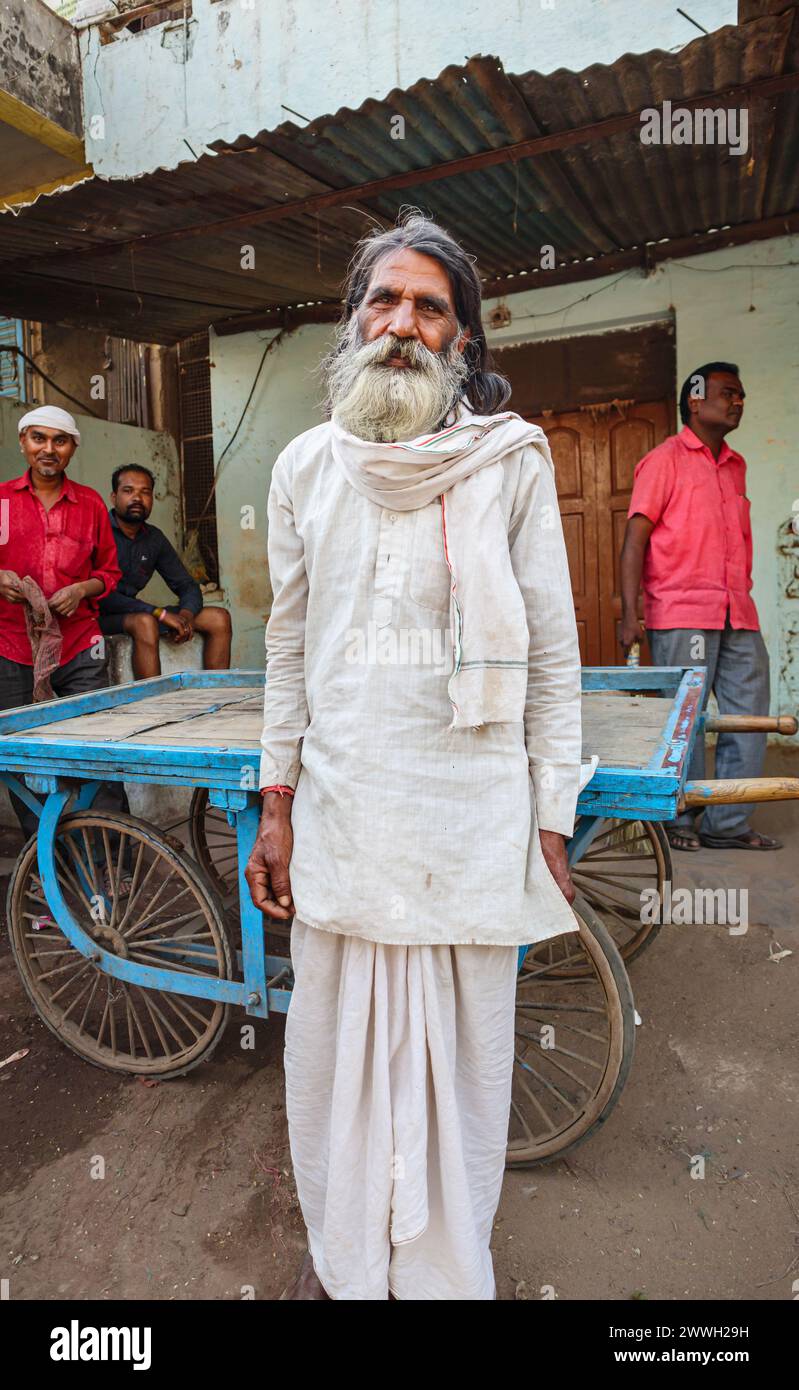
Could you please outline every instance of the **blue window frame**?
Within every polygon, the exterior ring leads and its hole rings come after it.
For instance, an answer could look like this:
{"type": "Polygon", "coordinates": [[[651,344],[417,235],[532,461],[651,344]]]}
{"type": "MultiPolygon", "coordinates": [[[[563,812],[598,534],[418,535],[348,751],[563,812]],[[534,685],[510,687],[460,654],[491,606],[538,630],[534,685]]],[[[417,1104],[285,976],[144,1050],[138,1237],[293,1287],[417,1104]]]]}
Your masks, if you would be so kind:
{"type": "Polygon", "coordinates": [[[13,398],[22,401],[26,401],[24,361],[16,352],[3,349],[14,347],[23,348],[23,320],[0,316],[0,396],[13,398]]]}

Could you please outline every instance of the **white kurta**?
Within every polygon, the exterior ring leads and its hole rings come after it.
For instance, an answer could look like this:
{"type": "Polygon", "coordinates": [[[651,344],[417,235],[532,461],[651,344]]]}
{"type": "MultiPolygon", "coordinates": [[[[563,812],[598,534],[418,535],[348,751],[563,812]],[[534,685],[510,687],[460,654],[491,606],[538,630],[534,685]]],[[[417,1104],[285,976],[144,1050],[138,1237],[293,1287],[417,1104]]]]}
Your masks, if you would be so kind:
{"type": "Polygon", "coordinates": [[[508,455],[497,472],[513,570],[524,599],[530,636],[528,691],[524,723],[487,724],[477,730],[447,729],[453,713],[446,690],[453,663],[448,620],[450,576],[444,559],[440,502],[403,513],[382,509],[353,489],[332,457],[328,423],[299,435],[276,460],[269,497],[269,565],[274,598],[266,633],[267,674],[260,784],[297,787],[292,810],[294,845],[290,874],[297,916],[312,926],[385,944],[524,944],[576,929],[575,919],[543,860],[537,827],[571,835],[577,798],[581,748],[579,647],[554,477],[538,451],[528,446],[508,455]]]}

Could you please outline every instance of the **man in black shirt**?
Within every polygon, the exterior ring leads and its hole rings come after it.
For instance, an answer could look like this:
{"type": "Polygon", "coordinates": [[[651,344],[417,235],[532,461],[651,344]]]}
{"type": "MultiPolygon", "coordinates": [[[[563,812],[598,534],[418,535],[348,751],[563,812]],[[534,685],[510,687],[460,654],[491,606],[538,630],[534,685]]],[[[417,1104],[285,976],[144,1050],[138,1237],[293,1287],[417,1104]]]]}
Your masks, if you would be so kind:
{"type": "Polygon", "coordinates": [[[204,637],[203,664],[205,669],[228,669],[230,664],[231,622],[229,613],[221,607],[204,607],[201,591],[160,529],[147,523],[153,504],[154,477],[150,471],[138,465],[117,468],[112,475],[112,506],[110,516],[122,577],[116,589],[100,602],[100,628],[105,635],[128,634],[133,640],[132,664],[135,680],[160,675],[159,637],[169,637],[176,645],[189,641],[196,631],[204,637]],[[149,581],[156,571],[178,597],[179,603],[165,608],[140,600],[136,595],[149,581]]]}

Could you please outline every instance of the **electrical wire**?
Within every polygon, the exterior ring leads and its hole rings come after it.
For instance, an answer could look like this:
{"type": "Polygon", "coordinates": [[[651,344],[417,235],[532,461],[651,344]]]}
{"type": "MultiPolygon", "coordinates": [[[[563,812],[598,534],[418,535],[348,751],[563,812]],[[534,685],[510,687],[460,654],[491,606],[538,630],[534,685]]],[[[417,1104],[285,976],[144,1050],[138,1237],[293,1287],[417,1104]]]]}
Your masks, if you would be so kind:
{"type": "MultiPolygon", "coordinates": [[[[585,302],[608,289],[612,288],[622,280],[638,272],[638,268],[634,267],[618,275],[616,279],[563,306],[549,311],[537,312],[521,315],[513,315],[512,321],[516,323],[528,319],[538,319],[563,313],[581,303],[585,302]]],[[[547,287],[543,285],[535,286],[539,290],[547,287]]],[[[499,342],[494,346],[500,346],[499,342]]],[[[496,296],[500,298],[505,296],[496,296]]]]}
{"type": "Polygon", "coordinates": [[[0,345],[0,351],[13,353],[23,358],[32,370],[70,402],[80,407],[81,411],[90,415],[95,418],[100,419],[104,418],[89,406],[73,396],[65,390],[42,370],[31,357],[16,345],[0,345]]]}
{"type": "Polygon", "coordinates": [[[795,261],[780,263],[736,263],[726,266],[714,268],[706,267],[696,267],[678,259],[671,263],[674,268],[687,270],[693,273],[706,274],[719,274],[738,269],[746,268],[756,270],[765,270],[796,267],[799,263],[795,261]]]}
{"type": "Polygon", "coordinates": [[[204,507],[197,518],[193,529],[197,529],[204,518],[214,497],[223,462],[238,435],[253,397],[264,365],[267,357],[271,351],[279,342],[288,330],[282,327],[271,340],[266,344],[248,396],[235,429],[231,437],[222,452],[217,463],[212,484],[204,507]]]}
{"type": "MultiPolygon", "coordinates": [[[[552,310],[512,316],[514,324],[529,319],[539,319],[564,313],[576,306],[613,287],[624,279],[640,273],[640,267],[635,266],[625,271],[608,283],[567,304],[552,310]]],[[[728,266],[714,268],[693,266],[679,259],[663,262],[663,268],[676,269],[684,269],[696,274],[718,274],[733,270],[747,268],[757,270],[765,270],[795,267],[799,262],[792,261],[781,263],[762,264],[754,263],[736,263],[728,266]]],[[[543,283],[538,283],[531,287],[538,290],[549,288],[543,283]]],[[[507,295],[497,295],[496,298],[503,298],[507,295]]]]}

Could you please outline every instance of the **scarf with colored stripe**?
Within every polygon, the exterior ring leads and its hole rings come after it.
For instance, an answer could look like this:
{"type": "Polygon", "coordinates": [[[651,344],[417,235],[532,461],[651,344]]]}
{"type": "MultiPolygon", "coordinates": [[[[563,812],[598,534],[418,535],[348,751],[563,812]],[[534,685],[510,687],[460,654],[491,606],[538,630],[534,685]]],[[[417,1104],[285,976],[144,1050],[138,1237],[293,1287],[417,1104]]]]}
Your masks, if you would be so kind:
{"type": "Polygon", "coordinates": [[[447,688],[454,713],[450,728],[474,728],[486,723],[522,721],[527,693],[529,637],[524,601],[511,565],[507,524],[501,508],[502,461],[515,451],[533,446],[552,469],[552,460],[544,431],[510,411],[488,417],[473,414],[464,399],[457,408],[455,422],[435,433],[396,443],[376,443],[358,438],[331,421],[333,457],[354,489],[381,508],[393,511],[416,510],[438,500],[441,514],[441,558],[450,570],[450,626],[455,660],[447,688]]]}

